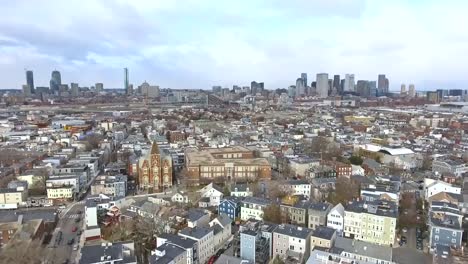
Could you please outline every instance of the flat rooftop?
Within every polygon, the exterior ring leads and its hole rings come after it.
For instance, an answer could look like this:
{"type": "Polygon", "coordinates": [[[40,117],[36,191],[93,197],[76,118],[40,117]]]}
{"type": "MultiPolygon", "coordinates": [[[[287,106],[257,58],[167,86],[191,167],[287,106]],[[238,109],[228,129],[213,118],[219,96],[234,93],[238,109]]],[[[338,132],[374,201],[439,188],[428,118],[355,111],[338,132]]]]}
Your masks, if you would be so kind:
{"type": "Polygon", "coordinates": [[[186,151],[186,158],[187,166],[211,165],[212,166],[225,166],[226,163],[232,163],[238,166],[241,165],[249,165],[266,166],[270,166],[269,162],[264,158],[216,158],[213,154],[230,153],[238,153],[247,152],[251,153],[252,151],[244,147],[238,146],[222,148],[215,148],[203,149],[199,150],[195,148],[188,148],[186,151]]]}

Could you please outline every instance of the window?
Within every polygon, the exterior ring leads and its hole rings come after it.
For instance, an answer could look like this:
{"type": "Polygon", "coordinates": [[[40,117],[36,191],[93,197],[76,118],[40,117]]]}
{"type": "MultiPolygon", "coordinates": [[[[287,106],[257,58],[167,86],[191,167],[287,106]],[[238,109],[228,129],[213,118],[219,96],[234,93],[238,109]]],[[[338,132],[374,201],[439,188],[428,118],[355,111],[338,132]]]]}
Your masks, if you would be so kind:
{"type": "Polygon", "coordinates": [[[452,239],[451,241],[454,245],[456,243],[456,239],[452,239]]]}
{"type": "Polygon", "coordinates": [[[438,241],[439,240],[439,236],[437,235],[435,235],[435,241],[438,241]]]}
{"type": "Polygon", "coordinates": [[[457,233],[458,232],[454,231],[452,232],[452,236],[456,237],[457,233]]]}
{"type": "Polygon", "coordinates": [[[439,228],[436,228],[435,231],[435,233],[439,233],[439,228]]]}

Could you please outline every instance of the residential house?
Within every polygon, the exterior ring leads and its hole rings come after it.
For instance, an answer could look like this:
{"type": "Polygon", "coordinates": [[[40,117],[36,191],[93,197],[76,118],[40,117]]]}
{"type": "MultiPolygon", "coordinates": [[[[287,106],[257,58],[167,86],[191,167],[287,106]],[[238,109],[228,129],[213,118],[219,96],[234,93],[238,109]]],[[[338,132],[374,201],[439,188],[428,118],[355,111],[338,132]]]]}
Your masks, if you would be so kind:
{"type": "Polygon", "coordinates": [[[208,213],[201,209],[193,208],[188,209],[187,222],[188,227],[192,228],[198,226],[204,226],[206,227],[210,221],[210,213],[208,213]]]}
{"type": "Polygon", "coordinates": [[[245,221],[250,219],[252,218],[258,220],[263,220],[264,209],[270,205],[271,201],[267,199],[258,197],[245,197],[241,204],[241,220],[245,221]]]}
{"type": "Polygon", "coordinates": [[[208,207],[215,206],[217,207],[220,203],[220,202],[223,197],[223,190],[218,186],[212,183],[211,183],[206,186],[197,192],[201,193],[201,194],[203,205],[208,205],[206,206],[199,206],[202,207],[208,207]],[[205,200],[202,199],[205,198],[205,200]]]}
{"type": "Polygon", "coordinates": [[[277,227],[277,225],[254,220],[250,220],[239,227],[239,235],[234,237],[233,246],[234,254],[238,253],[241,258],[252,263],[267,264],[272,256],[273,244],[273,232],[277,227]]]}
{"type": "Polygon", "coordinates": [[[344,228],[344,224],[345,210],[342,204],[340,203],[331,209],[327,216],[327,227],[334,228],[337,232],[337,234],[341,236],[344,228]]]}
{"type": "Polygon", "coordinates": [[[197,241],[198,257],[198,263],[206,263],[209,258],[214,254],[214,244],[213,237],[214,235],[213,228],[199,227],[198,226],[193,228],[188,227],[178,232],[179,236],[183,237],[197,241]]]}
{"type": "Polygon", "coordinates": [[[226,241],[232,236],[231,232],[231,228],[232,220],[225,214],[221,214],[210,222],[209,225],[213,230],[213,240],[214,246],[216,251],[223,246],[226,241]]]}
{"type": "Polygon", "coordinates": [[[463,160],[459,159],[440,158],[442,159],[437,159],[433,160],[432,165],[432,171],[438,173],[438,174],[449,173],[454,175],[458,177],[461,177],[464,173],[468,172],[468,165],[463,160]]]}
{"type": "Polygon", "coordinates": [[[434,195],[435,195],[441,192],[444,192],[456,194],[461,194],[461,187],[450,184],[443,181],[435,180],[427,178],[424,181],[424,185],[425,199],[427,200],[434,195]]]}
{"type": "Polygon", "coordinates": [[[308,219],[308,210],[310,206],[313,203],[310,201],[299,201],[292,205],[286,204],[282,204],[280,205],[280,209],[283,221],[289,223],[301,226],[307,227],[308,219]]]}
{"type": "Polygon", "coordinates": [[[250,187],[246,184],[237,184],[231,187],[230,195],[236,197],[242,197],[253,196],[253,192],[250,187]]]}
{"type": "Polygon", "coordinates": [[[304,263],[308,259],[310,252],[310,238],[313,231],[310,229],[287,224],[280,224],[273,232],[273,255],[278,256],[283,259],[291,258],[295,259],[296,263],[304,263]]]}
{"type": "Polygon", "coordinates": [[[376,244],[342,237],[336,237],[334,245],[331,249],[316,247],[312,250],[311,255],[306,264],[320,264],[343,263],[376,264],[374,263],[383,264],[397,264],[393,260],[393,251],[392,247],[381,246],[376,244]]]}
{"type": "Polygon", "coordinates": [[[454,204],[447,203],[441,202],[432,202],[429,212],[428,222],[430,235],[429,244],[431,249],[435,249],[436,245],[443,245],[451,247],[457,249],[461,249],[461,247],[463,232],[462,222],[463,216],[458,207],[458,205],[454,204]]]}
{"type": "Polygon", "coordinates": [[[313,230],[318,226],[326,226],[327,224],[327,216],[331,209],[332,209],[332,205],[330,203],[326,202],[318,202],[314,203],[311,203],[308,208],[308,228],[313,230]]]}
{"type": "Polygon", "coordinates": [[[221,214],[225,214],[227,215],[233,220],[240,217],[241,209],[241,205],[242,199],[238,197],[224,197],[221,201],[219,206],[218,207],[218,213],[221,214]]]}
{"type": "Polygon", "coordinates": [[[344,236],[381,245],[393,245],[395,241],[395,233],[398,211],[396,203],[388,201],[377,200],[372,202],[358,201],[352,202],[345,207],[344,228],[344,236]]]}
{"type": "Polygon", "coordinates": [[[182,248],[179,247],[175,245],[167,244],[163,244],[155,249],[152,253],[149,258],[149,263],[152,264],[184,264],[188,263],[186,251],[182,248]]]}
{"type": "Polygon", "coordinates": [[[17,208],[23,206],[25,206],[27,201],[28,196],[28,192],[27,187],[23,186],[13,186],[9,184],[8,188],[0,188],[0,209],[12,209],[17,208]],[[12,187],[16,187],[17,188],[12,188],[12,187]]]}
{"type": "Polygon", "coordinates": [[[290,180],[286,182],[285,182],[283,186],[282,187],[285,191],[292,195],[302,195],[308,198],[308,200],[311,196],[311,191],[312,187],[310,183],[306,180],[290,180]]]}
{"type": "Polygon", "coordinates": [[[156,239],[156,247],[159,247],[165,244],[172,245],[180,248],[184,250],[185,254],[186,264],[194,264],[198,263],[198,241],[188,238],[172,234],[165,234],[167,233],[159,235],[156,239]]]}
{"type": "Polygon", "coordinates": [[[315,247],[326,248],[330,249],[331,248],[332,248],[337,235],[337,231],[334,229],[329,227],[325,227],[319,226],[313,231],[310,240],[311,238],[311,251],[313,251],[315,247]]]}
{"type": "Polygon", "coordinates": [[[102,194],[119,197],[125,197],[127,189],[127,175],[100,175],[102,176],[97,176],[95,180],[91,186],[91,194],[94,195],[98,194],[102,194]]]}
{"type": "Polygon", "coordinates": [[[102,264],[113,263],[132,264],[136,264],[137,260],[135,254],[134,243],[129,241],[130,242],[122,242],[110,243],[110,242],[94,245],[86,245],[81,248],[79,264],[102,264]]]}

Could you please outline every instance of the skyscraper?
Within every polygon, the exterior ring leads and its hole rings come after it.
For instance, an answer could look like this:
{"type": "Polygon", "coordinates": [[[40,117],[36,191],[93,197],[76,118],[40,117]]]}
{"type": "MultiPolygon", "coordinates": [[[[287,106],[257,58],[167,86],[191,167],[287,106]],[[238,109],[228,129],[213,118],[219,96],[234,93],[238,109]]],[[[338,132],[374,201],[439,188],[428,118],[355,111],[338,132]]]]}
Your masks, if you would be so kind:
{"type": "Polygon", "coordinates": [[[71,95],[74,97],[78,97],[79,95],[79,87],[78,83],[71,83],[71,95]]]}
{"type": "Polygon", "coordinates": [[[262,82],[257,83],[256,81],[252,81],[251,84],[251,94],[254,95],[258,93],[262,93],[264,90],[264,83],[262,82]]]}
{"type": "Polygon", "coordinates": [[[339,94],[341,94],[342,93],[340,83],[340,75],[334,75],[333,84],[334,90],[339,94]]]}
{"type": "Polygon", "coordinates": [[[35,90],[34,84],[33,71],[29,70],[27,71],[26,72],[26,82],[29,87],[31,90],[31,94],[34,94],[35,90]]]}
{"type": "Polygon", "coordinates": [[[356,88],[357,94],[358,92],[361,97],[369,97],[370,95],[370,91],[368,83],[370,83],[366,80],[358,80],[356,86],[356,88]]]}
{"type": "Polygon", "coordinates": [[[409,97],[414,98],[416,95],[415,87],[414,84],[409,84],[409,91],[408,93],[409,97]]]}
{"type": "Polygon", "coordinates": [[[316,75],[316,91],[319,97],[322,98],[326,98],[328,97],[329,83],[328,74],[326,73],[320,73],[316,75]]]}
{"type": "Polygon", "coordinates": [[[377,85],[376,81],[369,81],[368,84],[370,94],[369,95],[370,97],[374,97],[377,96],[377,85]]]}
{"type": "Polygon", "coordinates": [[[307,80],[307,73],[301,73],[301,78],[303,81],[303,82],[305,89],[308,85],[307,80]]]}
{"type": "Polygon", "coordinates": [[[346,74],[345,77],[345,81],[344,88],[346,92],[354,92],[355,90],[355,79],[354,74],[346,74]]]}
{"type": "Polygon", "coordinates": [[[22,91],[24,96],[26,97],[30,97],[31,95],[31,90],[29,86],[30,85],[25,84],[27,85],[22,85],[22,91]]]}
{"type": "Polygon", "coordinates": [[[406,85],[405,84],[401,84],[400,93],[400,95],[405,96],[406,94],[406,85]]]}
{"type": "Polygon", "coordinates": [[[127,95],[133,94],[131,93],[134,91],[130,91],[129,84],[129,75],[128,68],[124,68],[124,88],[127,95]]]}
{"type": "Polygon", "coordinates": [[[298,78],[296,81],[296,95],[298,96],[302,96],[306,94],[305,92],[306,84],[304,82],[303,78],[298,78]]]}
{"type": "Polygon", "coordinates": [[[102,92],[104,88],[103,87],[103,83],[96,83],[95,86],[96,91],[98,92],[102,92]]]}
{"type": "Polygon", "coordinates": [[[385,78],[385,82],[384,91],[386,95],[389,91],[389,79],[387,78],[385,78]]]}
{"type": "Polygon", "coordinates": [[[61,75],[59,71],[55,70],[53,71],[52,71],[50,83],[50,89],[52,93],[58,93],[60,88],[61,82],[61,75]]]}
{"type": "Polygon", "coordinates": [[[288,87],[288,96],[291,97],[295,97],[296,95],[296,87],[293,85],[292,85],[288,87]]]}
{"type": "Polygon", "coordinates": [[[386,93],[385,89],[386,85],[386,78],[385,74],[379,74],[378,77],[377,87],[378,93],[379,96],[384,95],[386,93]]]}

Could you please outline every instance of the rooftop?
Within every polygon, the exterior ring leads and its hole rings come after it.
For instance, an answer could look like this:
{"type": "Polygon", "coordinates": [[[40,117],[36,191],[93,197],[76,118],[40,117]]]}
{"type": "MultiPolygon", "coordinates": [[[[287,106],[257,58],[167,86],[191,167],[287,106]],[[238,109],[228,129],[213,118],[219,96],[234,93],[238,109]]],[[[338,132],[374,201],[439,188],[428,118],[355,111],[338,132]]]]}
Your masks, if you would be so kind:
{"type": "Polygon", "coordinates": [[[188,148],[186,151],[186,160],[187,166],[208,165],[216,166],[217,165],[222,166],[226,163],[233,163],[237,165],[253,165],[251,164],[269,166],[269,162],[264,158],[216,158],[213,154],[230,153],[234,153],[247,152],[251,153],[252,151],[244,147],[238,146],[231,147],[216,149],[204,149],[200,150],[193,148],[188,148]]]}
{"type": "Polygon", "coordinates": [[[184,230],[179,231],[179,234],[186,236],[191,238],[200,239],[204,237],[210,233],[214,231],[213,230],[212,228],[198,227],[199,226],[192,228],[188,227],[183,229],[184,230]]]}
{"type": "Polygon", "coordinates": [[[313,231],[312,236],[328,240],[331,240],[336,231],[335,229],[328,227],[323,226],[319,226],[313,231]]]}
{"type": "Polygon", "coordinates": [[[288,224],[281,224],[275,229],[274,233],[277,233],[294,237],[305,239],[312,233],[312,230],[310,229],[297,226],[288,224]]]}
{"type": "Polygon", "coordinates": [[[340,250],[354,254],[363,256],[367,256],[381,260],[392,261],[392,248],[362,241],[350,239],[349,238],[337,237],[335,241],[335,245],[332,251],[336,250],[340,250]]]}

